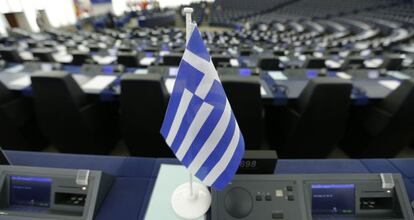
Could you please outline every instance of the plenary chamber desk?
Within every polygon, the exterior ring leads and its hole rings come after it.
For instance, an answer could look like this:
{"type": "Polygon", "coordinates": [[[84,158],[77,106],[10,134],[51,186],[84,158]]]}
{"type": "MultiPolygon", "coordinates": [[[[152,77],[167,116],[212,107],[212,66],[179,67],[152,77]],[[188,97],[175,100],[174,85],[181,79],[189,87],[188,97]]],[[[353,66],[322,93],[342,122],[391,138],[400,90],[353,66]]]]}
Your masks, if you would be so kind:
{"type": "MultiPolygon", "coordinates": [[[[115,219],[130,220],[143,219],[145,215],[146,210],[161,163],[174,164],[178,162],[174,159],[124,157],[79,155],[44,153],[36,153],[28,152],[6,151],[7,156],[13,165],[79,169],[101,170],[116,177],[115,180],[96,217],[97,220],[111,220],[115,219]]],[[[337,159],[329,160],[279,160],[275,173],[280,174],[350,173],[368,174],[369,173],[400,173],[403,177],[410,202],[414,200],[414,159],[369,159],[365,160],[337,159]]]]}
{"type": "MultiPolygon", "coordinates": [[[[279,105],[284,105],[289,100],[297,100],[300,95],[308,83],[310,79],[317,77],[328,78],[339,78],[350,80],[354,88],[350,97],[359,104],[363,100],[380,100],[386,97],[399,86],[402,80],[408,79],[412,78],[410,71],[381,71],[377,69],[367,70],[333,71],[323,71],[315,69],[290,69],[282,71],[261,71],[258,73],[250,68],[243,68],[229,67],[227,68],[218,68],[219,75],[230,75],[242,77],[250,76],[254,75],[258,77],[260,85],[260,95],[262,100],[279,105]]],[[[120,83],[123,75],[130,74],[160,74],[167,90],[170,94],[173,88],[178,67],[174,66],[151,66],[147,68],[130,68],[122,72],[115,72],[113,65],[94,65],[74,66],[63,65],[62,71],[71,74],[75,81],[86,94],[100,97],[102,101],[114,100],[121,95],[120,83]]],[[[19,91],[26,95],[30,96],[32,93],[30,77],[38,71],[47,72],[52,68],[50,63],[37,63],[35,68],[32,67],[33,63],[27,64],[18,64],[0,71],[0,83],[2,83],[10,90],[19,91]]]]}

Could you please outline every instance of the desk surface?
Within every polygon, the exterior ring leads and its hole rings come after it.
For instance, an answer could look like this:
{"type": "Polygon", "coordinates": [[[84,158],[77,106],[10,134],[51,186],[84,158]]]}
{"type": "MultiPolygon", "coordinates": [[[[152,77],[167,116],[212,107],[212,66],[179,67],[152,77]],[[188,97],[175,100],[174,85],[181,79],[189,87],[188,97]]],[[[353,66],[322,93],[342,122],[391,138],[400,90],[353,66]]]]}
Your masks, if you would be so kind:
{"type": "MultiPolygon", "coordinates": [[[[175,159],[125,157],[107,156],[73,155],[65,154],[5,151],[11,162],[15,165],[49,167],[62,168],[85,169],[101,170],[115,176],[116,180],[102,206],[97,216],[96,220],[111,220],[115,219],[130,220],[143,219],[146,209],[159,168],[162,163],[178,163],[175,159]]],[[[371,159],[363,160],[341,159],[328,159],[324,160],[280,160],[277,168],[275,172],[280,174],[295,173],[376,173],[385,172],[402,174],[405,182],[410,200],[414,200],[414,159],[371,159]]]]}

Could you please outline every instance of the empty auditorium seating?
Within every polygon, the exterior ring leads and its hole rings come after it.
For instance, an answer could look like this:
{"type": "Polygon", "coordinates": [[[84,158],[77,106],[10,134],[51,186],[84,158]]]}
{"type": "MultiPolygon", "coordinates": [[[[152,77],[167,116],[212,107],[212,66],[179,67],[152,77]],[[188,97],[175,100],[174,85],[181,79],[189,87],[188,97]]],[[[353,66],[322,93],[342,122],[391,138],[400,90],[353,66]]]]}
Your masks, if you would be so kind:
{"type": "Polygon", "coordinates": [[[262,13],[258,15],[252,19],[254,21],[271,22],[278,17],[283,19],[283,16],[287,16],[291,18],[297,19],[304,18],[327,18],[330,16],[334,16],[341,15],[349,13],[354,13],[368,9],[374,9],[374,8],[391,6],[396,2],[392,0],[373,0],[361,1],[355,0],[341,1],[319,0],[302,0],[300,1],[295,1],[290,4],[277,10],[266,13],[262,13]]]}
{"type": "Polygon", "coordinates": [[[265,145],[263,130],[264,130],[264,111],[260,94],[260,85],[258,77],[254,76],[246,77],[240,77],[236,75],[227,74],[220,77],[227,96],[244,137],[245,143],[247,149],[257,149],[265,145]]]}
{"type": "Polygon", "coordinates": [[[0,50],[0,55],[2,59],[9,62],[13,62],[18,63],[22,62],[22,58],[20,57],[18,53],[17,48],[11,47],[1,47],[0,50]]]}
{"type": "Polygon", "coordinates": [[[168,102],[168,93],[162,80],[162,76],[158,74],[144,75],[139,75],[129,74],[122,77],[121,86],[122,91],[120,101],[121,123],[121,128],[123,139],[131,154],[135,156],[154,157],[172,157],[173,153],[166,144],[160,133],[160,130],[168,102]]]}
{"type": "Polygon", "coordinates": [[[346,135],[341,144],[342,149],[352,157],[363,158],[370,157],[374,158],[379,157],[392,157],[399,153],[402,148],[409,146],[413,138],[414,120],[412,113],[414,110],[414,82],[411,80],[404,80],[401,85],[384,99],[378,103],[363,109],[355,109],[352,113],[346,135]]]}
{"type": "Polygon", "coordinates": [[[74,65],[81,65],[87,63],[91,63],[91,57],[88,52],[74,51],[72,51],[71,54],[73,57],[72,62],[70,62],[74,65]]]}
{"type": "Polygon", "coordinates": [[[127,67],[138,67],[140,66],[139,61],[139,57],[137,53],[135,52],[118,52],[117,56],[117,60],[118,64],[121,64],[127,67]]]}
{"type": "Polygon", "coordinates": [[[32,50],[33,56],[39,59],[40,61],[45,62],[55,62],[55,60],[52,54],[53,54],[54,50],[50,48],[37,48],[32,50]]]}
{"type": "Polygon", "coordinates": [[[321,69],[326,68],[325,61],[327,60],[323,58],[308,58],[304,64],[303,63],[304,68],[309,69],[321,69]]]}
{"type": "Polygon", "coordinates": [[[213,25],[230,26],[234,24],[236,20],[243,19],[253,15],[259,14],[264,12],[275,8],[280,7],[290,2],[294,2],[291,0],[264,0],[257,4],[257,2],[246,0],[216,0],[212,6],[212,14],[209,19],[209,23],[213,25]]]}
{"type": "Polygon", "coordinates": [[[279,70],[281,69],[280,65],[280,61],[276,57],[270,56],[266,57],[261,57],[258,63],[258,67],[262,69],[263,70],[270,71],[279,70]]]}
{"type": "Polygon", "coordinates": [[[16,94],[11,92],[1,83],[0,84],[0,144],[4,149],[21,150],[41,150],[48,145],[48,143],[41,133],[37,125],[36,119],[32,103],[29,98],[20,97],[16,94]]]}
{"type": "Polygon", "coordinates": [[[172,53],[163,56],[163,60],[162,65],[169,66],[179,66],[182,56],[182,54],[176,53],[172,53]]]}
{"type": "MultiPolygon", "coordinates": [[[[272,145],[283,158],[325,158],[341,142],[340,147],[352,157],[392,157],[413,142],[414,129],[409,125],[412,118],[407,109],[411,109],[409,80],[395,90],[395,85],[406,79],[414,78],[414,2],[400,0],[257,0],[217,0],[190,4],[194,9],[193,20],[199,24],[202,36],[221,79],[242,131],[248,149],[272,145]]],[[[0,136],[0,145],[32,147],[37,150],[47,145],[40,133],[44,134],[52,146],[63,152],[107,154],[117,141],[117,133],[122,133],[122,138],[117,147],[125,143],[132,156],[169,157],[173,156],[159,133],[168,99],[168,92],[173,86],[171,78],[175,77],[185,49],[186,34],[181,13],[183,6],[176,9],[125,12],[122,16],[100,15],[81,20],[76,31],[72,28],[51,30],[34,33],[20,29],[9,29],[7,37],[0,37],[0,82],[4,82],[7,100],[0,102],[0,117],[4,118],[4,137],[0,136]],[[96,75],[104,75],[114,80],[104,88],[92,92],[84,89],[84,85],[96,75]],[[31,84],[26,79],[37,71],[47,71],[51,69],[65,72],[34,74],[31,84]],[[17,125],[6,124],[9,119],[23,115],[17,125]],[[39,136],[39,142],[35,139],[27,134],[39,136]],[[120,123],[116,125],[117,117],[121,117],[120,123]],[[16,126],[15,131],[5,128],[16,126]],[[144,26],[137,26],[137,20],[144,26]]]]}
{"type": "Polygon", "coordinates": [[[267,119],[267,130],[268,136],[274,145],[280,157],[285,158],[322,158],[327,156],[343,136],[348,116],[352,86],[350,82],[342,79],[326,78],[315,78],[310,80],[298,99],[291,106],[281,107],[274,107],[268,112],[267,119]]]}
{"type": "Polygon", "coordinates": [[[213,63],[215,67],[226,67],[230,66],[230,61],[231,57],[227,55],[213,55],[211,58],[213,63]]]}
{"type": "Polygon", "coordinates": [[[86,95],[79,86],[69,74],[62,72],[39,72],[31,77],[33,90],[34,101],[37,117],[41,130],[50,141],[53,146],[57,147],[60,152],[73,153],[98,154],[105,154],[109,152],[117,142],[117,113],[111,107],[90,99],[86,95]]]}

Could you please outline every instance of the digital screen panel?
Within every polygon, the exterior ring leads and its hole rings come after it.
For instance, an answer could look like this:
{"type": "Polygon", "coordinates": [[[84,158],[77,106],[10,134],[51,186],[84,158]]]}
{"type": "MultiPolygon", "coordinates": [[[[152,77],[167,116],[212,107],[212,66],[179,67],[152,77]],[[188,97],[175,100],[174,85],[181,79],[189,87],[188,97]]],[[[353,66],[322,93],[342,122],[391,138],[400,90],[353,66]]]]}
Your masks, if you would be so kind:
{"type": "Polygon", "coordinates": [[[101,69],[104,74],[110,74],[114,72],[114,70],[113,66],[109,65],[105,65],[101,67],[103,68],[101,69]]]}
{"type": "Polygon", "coordinates": [[[306,73],[308,78],[314,78],[318,76],[318,72],[315,70],[307,70],[306,73]]]}
{"type": "Polygon", "coordinates": [[[243,68],[239,69],[239,75],[242,76],[251,76],[252,74],[252,70],[247,68],[243,68]]]}
{"type": "Polygon", "coordinates": [[[312,215],[351,215],[355,214],[355,184],[311,184],[312,194],[312,215]]]}
{"type": "Polygon", "coordinates": [[[24,206],[39,207],[48,208],[50,207],[52,178],[20,176],[10,176],[10,206],[24,206]]]}

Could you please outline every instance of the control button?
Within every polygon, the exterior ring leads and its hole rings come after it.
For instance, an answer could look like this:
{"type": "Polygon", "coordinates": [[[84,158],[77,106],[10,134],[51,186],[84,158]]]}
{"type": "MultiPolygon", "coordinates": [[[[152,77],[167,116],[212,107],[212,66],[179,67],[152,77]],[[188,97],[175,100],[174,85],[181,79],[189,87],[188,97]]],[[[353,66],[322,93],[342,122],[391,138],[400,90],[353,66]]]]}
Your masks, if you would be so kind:
{"type": "Polygon", "coordinates": [[[278,197],[283,197],[284,195],[283,190],[276,190],[275,192],[275,196],[278,197]]]}
{"type": "Polygon", "coordinates": [[[287,186],[286,189],[288,191],[293,191],[293,187],[291,186],[287,186]]]}
{"type": "Polygon", "coordinates": [[[262,201],[262,195],[261,194],[257,194],[256,197],[256,201],[262,201]]]}
{"type": "Polygon", "coordinates": [[[288,201],[294,201],[294,196],[293,195],[289,195],[288,197],[288,201]]]}
{"type": "Polygon", "coordinates": [[[271,195],[269,194],[271,193],[267,193],[265,196],[265,200],[267,201],[271,201],[272,199],[271,195]]]}
{"type": "Polygon", "coordinates": [[[272,219],[283,219],[284,217],[284,215],[282,211],[273,211],[272,214],[272,219]]]}
{"type": "Polygon", "coordinates": [[[236,187],[232,189],[226,194],[224,202],[224,206],[228,214],[235,218],[244,218],[248,216],[251,212],[253,208],[253,199],[251,195],[246,189],[240,187],[236,187]]]}

